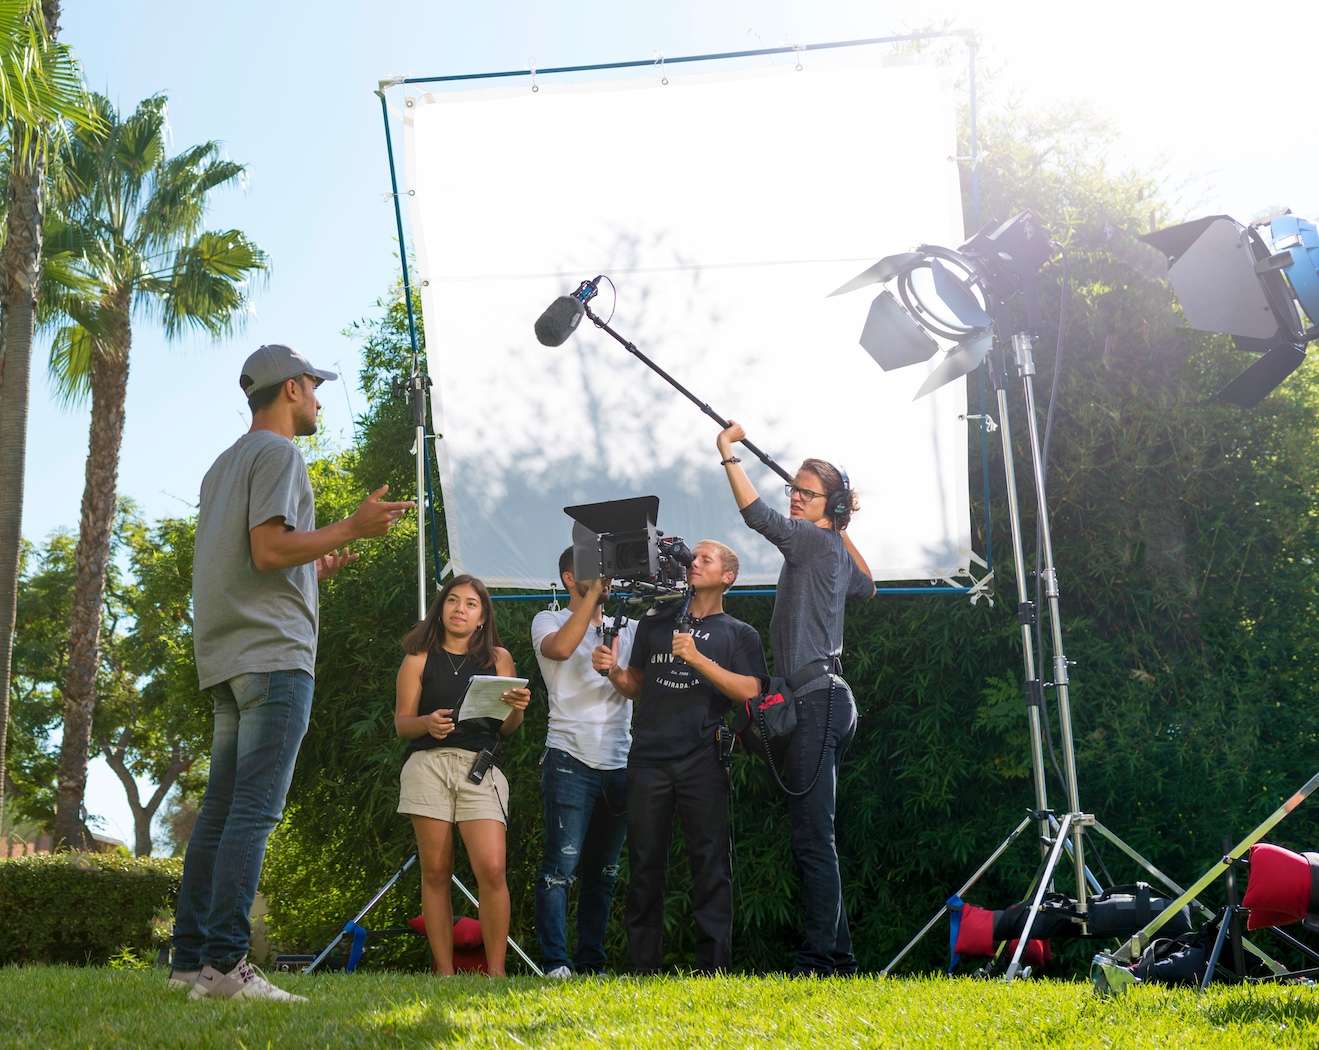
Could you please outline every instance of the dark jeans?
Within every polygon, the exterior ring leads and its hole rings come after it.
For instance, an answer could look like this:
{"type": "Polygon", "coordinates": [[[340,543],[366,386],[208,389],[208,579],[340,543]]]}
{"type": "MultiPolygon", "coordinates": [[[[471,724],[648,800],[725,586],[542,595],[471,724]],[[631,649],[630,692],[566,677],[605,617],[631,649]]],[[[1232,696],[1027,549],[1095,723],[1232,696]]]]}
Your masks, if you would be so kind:
{"type": "Polygon", "coordinates": [[[568,893],[573,882],[581,879],[577,911],[577,944],[572,966],[577,972],[602,973],[605,963],[604,940],[619,869],[618,860],[626,829],[627,769],[596,770],[562,750],[551,748],[546,751],[541,776],[544,816],[545,852],[536,887],[536,927],[545,970],[569,964],[566,928],[568,893]]]}
{"type": "Polygon", "coordinates": [[[786,762],[788,787],[799,790],[809,782],[820,760],[822,741],[825,749],[818,782],[806,796],[789,798],[792,849],[800,881],[803,942],[793,961],[793,971],[845,975],[857,972],[843,899],[835,832],[838,778],[845,754],[856,732],[857,715],[850,689],[839,683],[834,689],[828,741],[823,740],[829,692],[821,689],[801,697],[799,730],[793,735],[786,762]]]}
{"type": "Polygon", "coordinates": [[[308,672],[297,670],[241,675],[212,688],[214,730],[209,779],[202,806],[186,851],[173,936],[173,967],[179,970],[197,970],[206,962],[225,973],[247,954],[250,940],[250,914],[269,834],[281,817],[298,750],[308,724],[314,681],[308,672]]]}
{"type": "Polygon", "coordinates": [[[693,910],[697,929],[696,967],[705,973],[728,969],[731,964],[732,924],[732,878],[728,779],[712,743],[678,762],[659,764],[628,764],[628,836],[630,877],[626,911],[626,923],[632,969],[640,974],[659,971],[663,958],[665,884],[674,812],[681,820],[692,876],[693,910]]]}

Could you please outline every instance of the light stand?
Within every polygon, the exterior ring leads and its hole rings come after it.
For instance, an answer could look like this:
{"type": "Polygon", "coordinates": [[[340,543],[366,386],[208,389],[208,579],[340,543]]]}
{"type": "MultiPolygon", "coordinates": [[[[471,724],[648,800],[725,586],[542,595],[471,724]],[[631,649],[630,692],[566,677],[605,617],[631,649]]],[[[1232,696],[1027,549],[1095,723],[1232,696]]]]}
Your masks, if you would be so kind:
{"type": "MultiPolygon", "coordinates": [[[[1215,914],[1104,825],[1080,806],[1070,705],[1068,664],[1063,644],[1060,593],[1054,555],[1034,387],[1035,365],[1030,325],[1037,303],[1034,270],[1044,259],[1032,217],[1024,214],[990,233],[980,233],[959,253],[924,245],[916,253],[889,257],[838,291],[897,278],[905,311],[896,314],[882,292],[874,305],[861,343],[884,368],[911,363],[884,358],[884,336],[895,329],[901,339],[901,317],[914,326],[912,314],[937,334],[959,340],[940,369],[943,383],[967,373],[985,357],[976,342],[1005,321],[1008,302],[1019,298],[1026,304],[1027,324],[1006,342],[996,336],[988,357],[995,382],[1014,557],[1036,809],[1026,815],[956,893],[960,898],[983,876],[1033,820],[1038,824],[1043,861],[1028,890],[1030,909],[1003,977],[1010,982],[1022,972],[1021,960],[1043,902],[1066,852],[1074,870],[1075,908],[1082,936],[1087,932],[1088,897],[1099,893],[1099,882],[1085,865],[1085,834],[1092,827],[1161,884],[1209,918],[1215,914]],[[1039,680],[1032,628],[1038,611],[1028,597],[1021,516],[1017,493],[1006,379],[1008,346],[1023,397],[1040,543],[1040,574],[1050,626],[1055,694],[1058,708],[1067,811],[1059,817],[1048,809],[1042,745],[1043,683],[1039,680]],[[930,310],[911,284],[912,270],[929,268],[946,311],[930,310]],[[969,277],[955,281],[944,261],[960,267],[969,277]],[[1015,250],[1035,266],[1012,264],[1015,250]],[[882,324],[874,322],[882,306],[882,324]],[[944,321],[949,311],[957,320],[944,321]]],[[[887,975],[950,909],[946,903],[882,970],[887,975]]],[[[1243,946],[1277,971],[1277,964],[1248,941],[1243,946]]],[[[934,388],[927,382],[920,394],[934,388]]]]}
{"type": "Polygon", "coordinates": [[[425,525],[427,519],[426,432],[427,401],[431,380],[421,368],[419,358],[414,356],[412,372],[407,381],[407,401],[414,428],[414,446],[416,489],[416,503],[418,515],[417,545],[418,620],[424,619],[427,611],[427,579],[425,525]]]}

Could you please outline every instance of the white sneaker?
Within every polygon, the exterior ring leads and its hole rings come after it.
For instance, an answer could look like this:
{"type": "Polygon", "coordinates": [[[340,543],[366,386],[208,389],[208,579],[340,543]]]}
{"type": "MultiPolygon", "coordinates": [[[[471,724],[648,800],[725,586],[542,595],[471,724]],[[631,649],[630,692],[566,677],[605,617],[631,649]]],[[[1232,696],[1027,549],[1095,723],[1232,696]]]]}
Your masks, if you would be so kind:
{"type": "Polygon", "coordinates": [[[565,979],[573,976],[573,972],[568,965],[561,965],[546,972],[544,977],[558,979],[565,979]]]}
{"type": "Polygon", "coordinates": [[[192,989],[201,971],[182,971],[171,968],[167,982],[167,987],[171,989],[192,989]]]}
{"type": "Polygon", "coordinates": [[[307,1002],[306,997],[293,994],[271,984],[259,970],[243,959],[229,973],[223,973],[208,964],[203,967],[189,994],[189,999],[214,998],[246,998],[288,1002],[307,1002]]]}

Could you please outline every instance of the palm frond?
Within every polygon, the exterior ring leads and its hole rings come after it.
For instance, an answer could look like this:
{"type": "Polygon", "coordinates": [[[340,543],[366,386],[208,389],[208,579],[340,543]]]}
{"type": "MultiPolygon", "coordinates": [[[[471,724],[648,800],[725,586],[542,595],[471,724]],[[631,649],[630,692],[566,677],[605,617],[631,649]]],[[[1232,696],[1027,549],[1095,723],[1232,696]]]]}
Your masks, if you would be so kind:
{"type": "Polygon", "coordinates": [[[159,249],[196,235],[201,226],[207,204],[206,195],[211,188],[239,175],[244,171],[242,166],[218,159],[219,145],[213,141],[192,148],[162,164],[155,174],[151,193],[142,207],[137,226],[140,242],[149,249],[159,249]]]}
{"type": "Polygon", "coordinates": [[[204,142],[167,157],[165,147],[166,98],[161,94],[143,100],[125,120],[104,97],[92,99],[106,130],[99,136],[76,130],[57,167],[59,191],[52,210],[66,225],[54,229],[52,244],[69,252],[49,276],[51,310],[42,317],[49,325],[68,322],[57,334],[58,366],[70,376],[70,398],[79,395],[75,369],[90,345],[101,353],[110,341],[97,335],[99,316],[128,297],[129,317],[118,317],[118,324],[138,318],[158,319],[169,338],[195,328],[219,337],[243,324],[251,282],[262,279],[270,266],[265,253],[238,230],[202,231],[209,191],[241,179],[245,167],[222,157],[219,142],[204,142]],[[91,333],[91,343],[71,331],[77,327],[91,333]]]}
{"type": "Polygon", "coordinates": [[[52,129],[58,138],[66,120],[80,128],[95,129],[98,121],[82,82],[81,72],[68,47],[51,39],[46,29],[41,0],[0,0],[0,121],[10,124],[13,141],[23,152],[48,150],[52,129]]]}
{"type": "Polygon", "coordinates": [[[168,278],[168,292],[161,300],[161,321],[168,336],[176,336],[186,328],[198,328],[217,336],[229,334],[243,322],[248,282],[263,277],[268,270],[268,257],[239,230],[205,232],[178,253],[173,271],[168,278]]]}
{"type": "Polygon", "coordinates": [[[56,399],[64,407],[72,407],[85,401],[91,392],[92,359],[95,347],[95,340],[92,332],[81,324],[71,323],[62,326],[56,330],[50,352],[48,372],[56,399]]]}
{"type": "Polygon", "coordinates": [[[43,328],[83,312],[83,302],[99,300],[100,295],[99,283],[85,265],[91,245],[84,229],[67,223],[57,214],[48,213],[43,230],[43,247],[37,299],[37,325],[43,328]]]}

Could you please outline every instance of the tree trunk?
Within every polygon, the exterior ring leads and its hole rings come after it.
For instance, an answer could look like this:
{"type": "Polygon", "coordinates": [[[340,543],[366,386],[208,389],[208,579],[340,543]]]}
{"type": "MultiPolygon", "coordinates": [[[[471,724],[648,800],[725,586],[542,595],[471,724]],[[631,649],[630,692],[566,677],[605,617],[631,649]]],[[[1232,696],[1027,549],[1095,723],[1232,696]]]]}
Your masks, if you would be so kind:
{"type": "MultiPolygon", "coordinates": [[[[0,596],[0,830],[4,827],[5,791],[12,655],[17,607],[18,564],[21,535],[28,409],[30,390],[30,365],[37,282],[42,252],[44,162],[38,151],[14,152],[9,184],[4,248],[0,253],[0,495],[0,596]]],[[[52,41],[58,32],[60,0],[43,0],[43,16],[52,41]]]]}
{"type": "MultiPolygon", "coordinates": [[[[37,274],[40,263],[42,240],[42,198],[43,164],[38,156],[17,154],[10,179],[4,248],[0,255],[0,341],[0,477],[0,589],[0,772],[6,768],[10,689],[21,537],[31,355],[37,274]]],[[[0,774],[0,828],[4,822],[4,778],[0,774]]]]}
{"type": "Polygon", "coordinates": [[[81,817],[91,746],[91,730],[95,707],[102,605],[116,503],[117,475],[124,423],[131,338],[128,291],[123,291],[106,308],[110,328],[104,345],[94,349],[91,373],[92,410],[71,609],[68,660],[64,690],[63,734],[59,759],[54,836],[57,845],[86,849],[81,817]]]}
{"type": "Polygon", "coordinates": [[[146,857],[152,854],[151,824],[166,796],[179,777],[191,767],[193,760],[183,758],[179,745],[173,746],[171,763],[161,778],[152,795],[145,803],[141,801],[136,781],[126,762],[128,734],[126,730],[117,748],[112,749],[105,746],[102,750],[108,764],[118,777],[123,785],[134,822],[134,855],[140,857],[146,857]]]}

